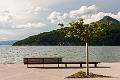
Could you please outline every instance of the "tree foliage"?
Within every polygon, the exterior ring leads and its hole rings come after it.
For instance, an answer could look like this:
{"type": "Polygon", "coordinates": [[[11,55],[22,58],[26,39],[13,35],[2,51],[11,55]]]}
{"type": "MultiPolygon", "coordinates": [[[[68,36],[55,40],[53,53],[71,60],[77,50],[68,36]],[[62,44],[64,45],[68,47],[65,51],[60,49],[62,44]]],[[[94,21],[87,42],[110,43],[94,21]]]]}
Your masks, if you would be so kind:
{"type": "Polygon", "coordinates": [[[104,35],[106,25],[100,22],[99,21],[84,25],[84,23],[82,19],[78,20],[74,22],[70,23],[69,24],[68,28],[64,29],[64,33],[65,33],[67,37],[73,37],[74,36],[80,39],[81,41],[88,42],[88,43],[92,41],[92,40],[102,36],[103,35],[104,35]]]}

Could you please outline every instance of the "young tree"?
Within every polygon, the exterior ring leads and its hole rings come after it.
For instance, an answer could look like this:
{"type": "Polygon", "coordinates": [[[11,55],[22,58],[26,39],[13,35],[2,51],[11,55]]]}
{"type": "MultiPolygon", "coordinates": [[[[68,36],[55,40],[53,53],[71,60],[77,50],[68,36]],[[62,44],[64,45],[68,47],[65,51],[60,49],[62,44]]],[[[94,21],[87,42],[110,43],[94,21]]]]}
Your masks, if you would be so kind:
{"type": "MultiPolygon", "coordinates": [[[[60,39],[59,44],[60,46],[65,44],[63,43],[64,41],[64,39],[61,33],[59,33],[59,39],[60,37],[59,41],[60,39]]],[[[57,25],[61,27],[61,30],[59,31],[63,32],[63,31],[64,24],[62,23],[60,23],[57,25]]],[[[65,33],[63,33],[63,34],[64,34],[65,33]]]]}
{"type": "MultiPolygon", "coordinates": [[[[74,37],[72,36],[79,38],[80,40],[81,41],[82,41],[86,43],[86,74],[89,75],[89,62],[88,47],[89,43],[94,39],[99,38],[105,33],[105,28],[107,25],[100,22],[99,21],[84,25],[84,23],[82,19],[78,20],[74,22],[70,23],[69,24],[67,28],[64,28],[64,32],[66,35],[66,37],[74,37]]],[[[62,24],[61,26],[63,26],[62,24]]]]}

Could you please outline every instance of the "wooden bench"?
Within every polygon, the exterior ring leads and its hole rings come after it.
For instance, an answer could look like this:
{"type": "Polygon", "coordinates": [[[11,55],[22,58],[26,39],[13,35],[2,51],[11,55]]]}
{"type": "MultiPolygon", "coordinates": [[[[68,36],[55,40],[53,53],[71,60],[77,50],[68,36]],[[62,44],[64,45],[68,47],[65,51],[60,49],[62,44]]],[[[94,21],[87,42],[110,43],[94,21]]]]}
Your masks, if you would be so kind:
{"type": "MultiPolygon", "coordinates": [[[[58,64],[58,68],[59,68],[59,64],[65,64],[66,69],[67,68],[67,64],[80,64],[80,67],[82,67],[82,64],[86,64],[86,62],[64,62],[63,63],[62,58],[24,58],[24,64],[27,64],[27,68],[29,68],[28,64],[43,64],[43,68],[44,68],[44,64],[58,64]]],[[[97,67],[97,64],[100,62],[89,62],[89,64],[94,64],[95,67],[97,67]]]]}
{"type": "MultiPolygon", "coordinates": [[[[86,64],[86,62],[62,62],[63,65],[64,63],[66,68],[67,66],[67,64],[80,64],[80,67],[82,67],[82,64],[86,64]]],[[[89,64],[94,64],[94,67],[97,67],[97,64],[101,62],[89,62],[89,64]]]]}
{"type": "Polygon", "coordinates": [[[43,64],[43,66],[44,68],[44,64],[58,64],[58,66],[59,68],[59,64],[62,62],[62,58],[24,58],[24,64],[27,64],[27,69],[29,67],[28,64],[43,64]]]}

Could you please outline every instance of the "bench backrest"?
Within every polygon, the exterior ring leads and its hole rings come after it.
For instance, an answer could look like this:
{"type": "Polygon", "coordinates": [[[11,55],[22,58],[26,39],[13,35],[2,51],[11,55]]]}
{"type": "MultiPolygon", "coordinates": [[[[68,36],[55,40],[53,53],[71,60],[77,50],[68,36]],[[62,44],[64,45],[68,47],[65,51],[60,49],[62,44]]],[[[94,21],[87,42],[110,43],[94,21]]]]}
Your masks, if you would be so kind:
{"type": "Polygon", "coordinates": [[[44,63],[57,63],[62,62],[62,58],[44,58],[44,63]]]}
{"type": "Polygon", "coordinates": [[[62,58],[24,58],[24,64],[38,64],[51,63],[58,63],[62,62],[62,58]]]}

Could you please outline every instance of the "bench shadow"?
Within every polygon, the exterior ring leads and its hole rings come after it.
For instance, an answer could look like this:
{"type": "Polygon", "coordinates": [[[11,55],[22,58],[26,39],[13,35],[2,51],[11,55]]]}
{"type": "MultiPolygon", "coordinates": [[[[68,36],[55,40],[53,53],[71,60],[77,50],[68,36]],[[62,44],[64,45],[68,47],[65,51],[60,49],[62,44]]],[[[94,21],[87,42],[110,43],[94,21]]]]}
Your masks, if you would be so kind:
{"type": "MultiPolygon", "coordinates": [[[[46,69],[82,69],[87,67],[27,67],[29,68],[33,68],[46,69]]],[[[91,68],[112,68],[110,67],[100,66],[102,67],[88,67],[91,68]]]]}

